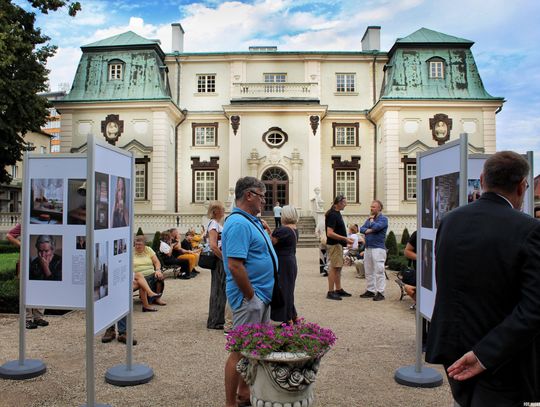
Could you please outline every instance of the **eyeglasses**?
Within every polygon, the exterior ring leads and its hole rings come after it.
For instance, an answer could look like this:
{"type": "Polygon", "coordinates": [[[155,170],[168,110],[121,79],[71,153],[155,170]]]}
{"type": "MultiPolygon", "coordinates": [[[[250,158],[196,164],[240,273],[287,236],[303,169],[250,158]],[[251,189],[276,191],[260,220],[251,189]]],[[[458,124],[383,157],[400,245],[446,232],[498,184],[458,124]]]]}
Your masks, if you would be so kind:
{"type": "Polygon", "coordinates": [[[249,192],[254,194],[260,197],[262,199],[260,200],[265,200],[265,195],[257,192],[253,190],[249,190],[249,192]]]}
{"type": "Polygon", "coordinates": [[[529,188],[529,184],[527,180],[525,178],[526,190],[529,188]]]}

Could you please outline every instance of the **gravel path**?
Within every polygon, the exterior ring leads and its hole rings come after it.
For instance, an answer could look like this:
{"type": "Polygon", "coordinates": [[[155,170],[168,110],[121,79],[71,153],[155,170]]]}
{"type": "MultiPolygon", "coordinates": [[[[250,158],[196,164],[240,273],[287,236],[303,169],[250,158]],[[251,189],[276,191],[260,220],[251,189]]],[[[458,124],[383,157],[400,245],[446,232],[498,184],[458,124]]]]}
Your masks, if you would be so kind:
{"type": "MultiPolygon", "coordinates": [[[[332,328],[338,337],[337,345],[323,358],[315,386],[316,405],[320,407],[363,406],[422,406],[452,407],[453,403],[446,380],[440,388],[418,389],[398,385],[393,378],[395,369],[415,363],[415,337],[414,312],[409,309],[411,299],[399,300],[399,292],[391,274],[387,289],[387,300],[379,302],[358,298],[365,288],[365,281],[354,278],[354,268],[344,268],[343,287],[355,295],[342,301],[325,300],[327,282],[318,273],[318,251],[314,249],[298,249],[299,272],[296,291],[296,305],[300,315],[323,326],[332,328]]],[[[210,274],[206,269],[194,280],[167,280],[164,298],[168,304],[155,313],[142,313],[140,301],[135,299],[134,334],[139,343],[134,349],[134,363],[148,364],[155,372],[155,378],[148,384],[132,387],[115,387],[104,382],[105,370],[115,365],[125,363],[126,346],[116,341],[102,345],[99,335],[95,339],[96,401],[114,406],[217,407],[224,406],[223,369],[227,354],[224,350],[225,339],[222,331],[206,330],[210,274]]],[[[0,380],[0,406],[79,406],[85,404],[85,314],[77,310],[66,315],[48,317],[50,326],[26,332],[27,357],[44,360],[48,369],[45,375],[25,381],[0,380]]],[[[18,359],[18,321],[16,316],[0,315],[0,364],[18,359]]]]}

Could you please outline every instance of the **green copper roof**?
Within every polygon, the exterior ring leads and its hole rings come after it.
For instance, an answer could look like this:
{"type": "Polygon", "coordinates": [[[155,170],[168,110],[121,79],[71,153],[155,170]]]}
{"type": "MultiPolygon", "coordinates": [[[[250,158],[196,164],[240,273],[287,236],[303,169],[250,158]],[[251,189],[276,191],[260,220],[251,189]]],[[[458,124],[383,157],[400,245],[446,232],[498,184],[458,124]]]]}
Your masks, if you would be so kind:
{"type": "Polygon", "coordinates": [[[472,41],[449,35],[425,28],[421,28],[408,36],[403,38],[397,38],[396,43],[406,44],[404,43],[430,43],[463,44],[469,44],[471,45],[475,43],[472,41]]]}
{"type": "Polygon", "coordinates": [[[485,90],[470,48],[472,42],[425,29],[421,29],[394,44],[389,61],[386,66],[385,79],[380,99],[441,99],[502,100],[502,98],[493,97],[485,90]],[[444,78],[429,78],[430,61],[433,57],[443,62],[444,72],[444,78]],[[450,42],[453,38],[454,47],[450,42]]]}
{"type": "Polygon", "coordinates": [[[121,47],[139,45],[155,45],[158,43],[157,40],[152,40],[142,37],[131,31],[130,31],[108,38],[86,45],[82,46],[82,48],[103,47],[121,47]]]}
{"type": "Polygon", "coordinates": [[[83,54],[79,63],[71,91],[62,101],[109,101],[170,99],[170,91],[164,80],[166,75],[161,57],[156,49],[113,49],[106,47],[102,51],[94,50],[88,52],[83,49],[83,54]],[[109,67],[110,63],[122,65],[122,79],[109,80],[109,67]]]}

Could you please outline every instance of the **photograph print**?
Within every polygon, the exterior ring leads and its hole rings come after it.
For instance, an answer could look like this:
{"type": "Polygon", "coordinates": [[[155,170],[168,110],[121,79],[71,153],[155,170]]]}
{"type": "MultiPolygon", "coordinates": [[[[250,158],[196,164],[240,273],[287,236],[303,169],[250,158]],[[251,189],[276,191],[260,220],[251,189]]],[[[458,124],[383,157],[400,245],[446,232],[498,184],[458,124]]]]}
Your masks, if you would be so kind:
{"type": "Polygon", "coordinates": [[[95,244],[94,276],[94,295],[93,297],[95,302],[107,296],[109,283],[108,278],[109,275],[108,270],[108,242],[106,241],[104,242],[99,242],[95,244]]]}
{"type": "Polygon", "coordinates": [[[129,180],[123,177],[111,176],[111,183],[113,194],[112,210],[111,215],[113,228],[129,226],[130,208],[130,199],[129,180]]]}
{"type": "Polygon", "coordinates": [[[101,173],[99,172],[95,172],[95,222],[94,227],[96,230],[101,229],[107,229],[109,226],[109,179],[108,174],[101,173]]]}
{"type": "Polygon", "coordinates": [[[30,224],[63,224],[64,179],[52,178],[50,179],[31,179],[31,187],[30,224]]]}
{"type": "Polygon", "coordinates": [[[445,214],[459,206],[459,172],[447,174],[435,178],[435,228],[438,228],[442,219],[445,214]]]}
{"type": "Polygon", "coordinates": [[[68,179],[67,212],[68,210],[67,224],[72,225],[86,225],[86,179],[68,179]]]}
{"type": "Polygon", "coordinates": [[[433,228],[433,178],[422,179],[422,227],[427,228],[433,228]]]}
{"type": "Polygon", "coordinates": [[[433,240],[422,239],[422,275],[421,286],[431,291],[433,290],[433,240]]]}
{"type": "Polygon", "coordinates": [[[62,235],[30,235],[30,253],[29,276],[29,280],[58,281],[62,281],[62,235]]]}
{"type": "Polygon", "coordinates": [[[480,198],[482,192],[481,189],[480,179],[468,179],[467,191],[468,203],[474,202],[475,201],[480,198]]]}

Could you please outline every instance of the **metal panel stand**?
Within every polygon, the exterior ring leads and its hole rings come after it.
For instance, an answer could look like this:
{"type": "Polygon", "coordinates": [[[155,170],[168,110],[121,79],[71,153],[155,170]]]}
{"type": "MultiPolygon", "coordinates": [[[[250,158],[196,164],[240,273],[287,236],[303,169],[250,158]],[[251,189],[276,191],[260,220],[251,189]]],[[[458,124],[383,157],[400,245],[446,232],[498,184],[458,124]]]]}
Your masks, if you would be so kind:
{"type": "Polygon", "coordinates": [[[6,379],[19,380],[23,380],[33,378],[41,375],[46,372],[46,365],[41,360],[31,359],[25,359],[21,361],[18,360],[7,362],[4,365],[0,366],[0,378],[6,379]]]}
{"type": "Polygon", "coordinates": [[[153,370],[148,366],[140,364],[133,364],[130,370],[126,364],[114,366],[108,369],[105,375],[105,381],[110,384],[117,386],[133,386],[147,383],[153,378],[154,374],[153,370]]]}

